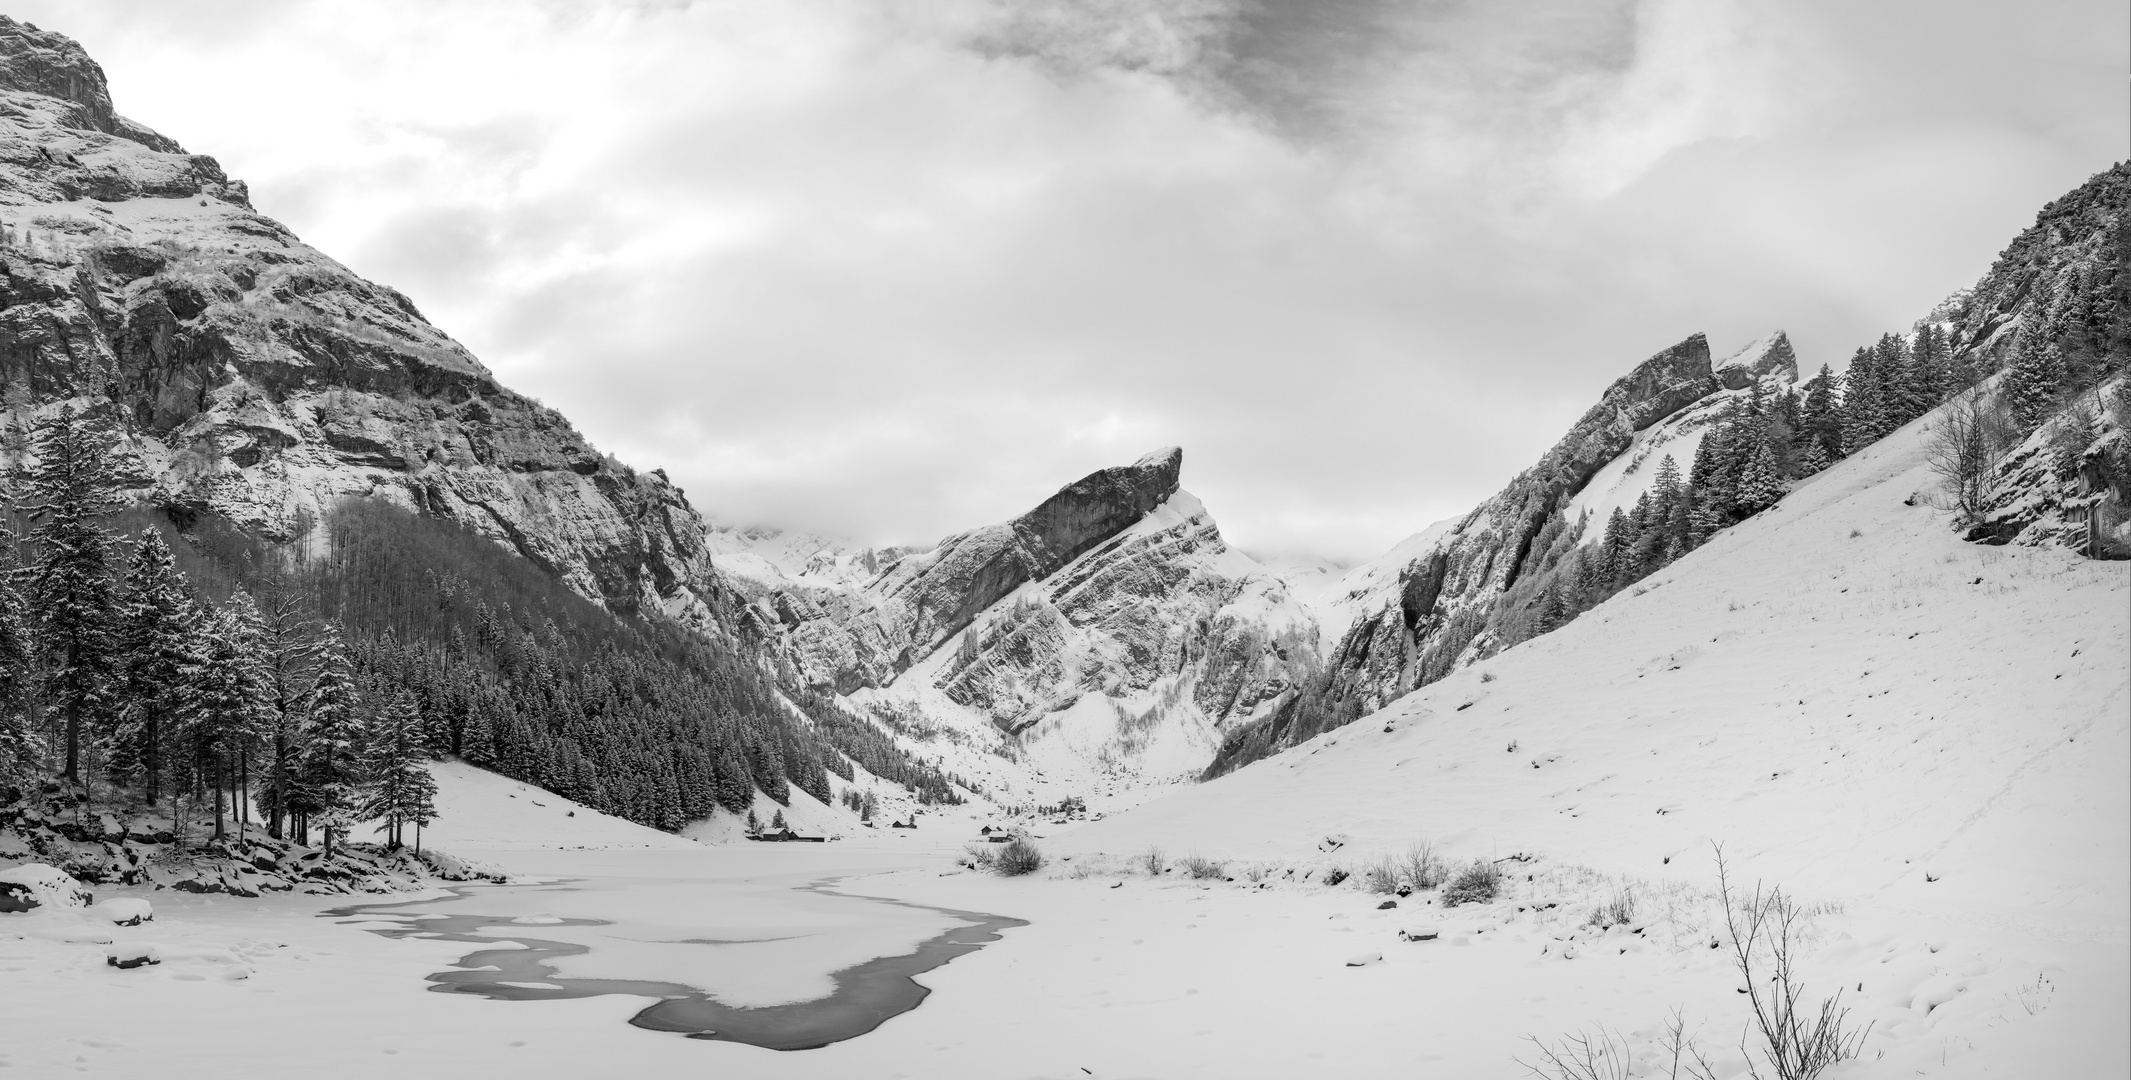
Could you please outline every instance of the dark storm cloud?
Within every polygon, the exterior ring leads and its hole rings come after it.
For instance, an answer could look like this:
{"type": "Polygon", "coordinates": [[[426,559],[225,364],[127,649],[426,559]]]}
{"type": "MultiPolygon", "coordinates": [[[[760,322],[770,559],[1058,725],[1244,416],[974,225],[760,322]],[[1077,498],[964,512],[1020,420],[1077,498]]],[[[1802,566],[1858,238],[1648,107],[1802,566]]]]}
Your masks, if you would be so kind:
{"type": "Polygon", "coordinates": [[[1464,510],[1530,461],[1627,366],[1698,329],[1730,349],[1783,325],[1813,364],[1911,320],[1978,273],[2038,206],[2122,154],[2124,9],[2115,3],[1452,2],[1105,0],[1043,3],[726,0],[671,4],[71,2],[18,4],[18,14],[80,37],[111,73],[119,106],[249,179],[259,206],[362,272],[402,288],[510,383],[565,410],[597,444],[642,467],[665,466],[707,512],[725,520],[786,522],[881,542],[920,540],[1017,512],[1066,480],[1170,442],[1187,447],[1186,483],[1245,546],[1367,557],[1434,519],[1464,510]]]}

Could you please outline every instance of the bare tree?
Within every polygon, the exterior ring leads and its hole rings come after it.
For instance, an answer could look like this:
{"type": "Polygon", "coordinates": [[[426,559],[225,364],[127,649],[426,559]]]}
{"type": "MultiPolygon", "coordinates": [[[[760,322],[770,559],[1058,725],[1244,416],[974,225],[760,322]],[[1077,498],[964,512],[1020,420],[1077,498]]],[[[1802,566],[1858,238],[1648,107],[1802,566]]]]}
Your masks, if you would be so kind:
{"type": "Polygon", "coordinates": [[[1928,436],[1927,453],[1931,468],[1944,481],[1947,501],[1942,508],[1951,510],[1970,523],[1981,517],[1996,468],[2017,434],[2006,412],[1985,386],[1977,386],[1958,396],[1947,405],[1928,436]]]}
{"type": "MultiPolygon", "coordinates": [[[[1856,1056],[1872,1025],[1854,1031],[1848,1024],[1848,1010],[1840,1006],[1841,992],[1821,1001],[1816,1010],[1807,1011],[1802,1000],[1805,992],[1795,967],[1809,918],[1803,908],[1777,888],[1765,889],[1757,882],[1750,894],[1733,890],[1721,847],[1716,850],[1720,894],[1737,969],[1744,982],[1754,1026],[1763,1038],[1762,1053],[1778,1080],[1811,1080],[1831,1065],[1856,1056]]],[[[1761,1076],[1748,1052],[1748,1072],[1758,1080],[1761,1076]]]]}

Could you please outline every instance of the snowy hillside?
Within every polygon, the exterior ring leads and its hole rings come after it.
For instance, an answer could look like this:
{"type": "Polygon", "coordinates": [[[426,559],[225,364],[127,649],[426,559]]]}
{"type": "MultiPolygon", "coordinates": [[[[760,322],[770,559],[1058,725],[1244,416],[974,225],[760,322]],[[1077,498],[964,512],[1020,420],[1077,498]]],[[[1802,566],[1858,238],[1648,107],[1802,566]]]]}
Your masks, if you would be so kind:
{"type": "Polygon", "coordinates": [[[426,766],[437,784],[436,819],[423,833],[424,846],[448,851],[553,848],[625,849],[629,848],[682,849],[697,847],[695,842],[602,813],[553,793],[456,760],[444,760],[426,766]]]}
{"type": "Polygon", "coordinates": [[[2092,830],[2063,830],[1975,865],[1977,836],[2051,806],[2042,820],[2124,824],[2098,811],[2124,795],[2108,754],[2125,737],[2131,614],[2126,568],[2047,549],[1995,549],[1962,542],[1911,495],[1933,484],[1922,448],[1924,421],[1818,476],[1782,503],[1568,626],[1412,694],[1376,715],[1284,754],[1081,831],[1075,844],[1122,852],[1150,843],[1191,844],[1226,854],[1311,851],[1326,833],[1348,833],[1355,848],[1394,847],[1425,834],[1480,853],[1524,851],[1656,875],[1668,856],[1694,852],[1708,839],[1731,840],[1741,855],[1770,857],[1770,869],[1835,891],[1968,867],[1972,886],[2005,887],[1989,866],[2030,865],[2045,880],[2065,879],[2061,902],[2123,902],[2121,875],[2087,858],[2052,866],[2053,845],[2093,842],[2092,830]]]}
{"type": "MultiPolygon", "coordinates": [[[[1712,843],[1723,843],[1738,872],[1847,909],[1851,926],[1932,935],[1971,1006],[1939,1017],[1946,1025],[1979,1024],[2021,980],[2063,971],[2089,987],[2125,986],[2131,799],[2123,778],[2131,731],[2131,566],[2087,561],[2059,549],[1996,549],[1962,542],[1915,494],[1935,483],[1924,454],[1926,418],[1820,475],[1780,504],[1565,627],[1409,695],[1384,711],[1226,776],[1081,829],[1065,841],[1073,851],[1131,854],[1152,847],[1230,857],[1362,862],[1427,837],[1459,858],[1534,855],[1540,867],[1571,865],[1651,886],[1709,887],[1712,843]]],[[[1914,987],[1860,956],[1822,958],[1865,986],[1864,1006],[1907,1010],[1914,987]]],[[[2093,1034],[2062,1053],[2093,1053],[2093,1034]]]]}

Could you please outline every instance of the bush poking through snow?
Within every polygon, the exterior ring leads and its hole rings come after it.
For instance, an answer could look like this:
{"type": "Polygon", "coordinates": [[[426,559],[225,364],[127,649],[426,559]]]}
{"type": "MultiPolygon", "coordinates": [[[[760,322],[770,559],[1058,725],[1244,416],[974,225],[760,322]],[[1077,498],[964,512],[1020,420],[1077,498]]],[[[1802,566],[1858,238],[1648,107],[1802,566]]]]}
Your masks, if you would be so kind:
{"type": "Polygon", "coordinates": [[[1225,878],[1225,864],[1204,858],[1195,853],[1184,858],[1180,864],[1187,877],[1198,880],[1225,878]]]}
{"type": "Polygon", "coordinates": [[[1542,1043],[1535,1035],[1527,1037],[1538,1050],[1538,1062],[1517,1061],[1541,1080],[1626,1080],[1633,1075],[1633,1059],[1626,1039],[1617,1032],[1600,1027],[1595,1033],[1583,1033],[1567,1036],[1553,1044],[1542,1043]]]}
{"type": "Polygon", "coordinates": [[[1151,876],[1160,876],[1166,869],[1165,857],[1159,847],[1151,847],[1138,860],[1139,865],[1151,876]]]}
{"type": "Polygon", "coordinates": [[[1779,1080],[1812,1080],[1830,1066],[1856,1056],[1872,1025],[1856,1030],[1848,1021],[1849,1010],[1840,1006],[1841,990],[1820,1002],[1816,1010],[1806,1011],[1801,1000],[1805,992],[1795,969],[1811,914],[1777,887],[1765,890],[1758,882],[1750,893],[1733,889],[1720,844],[1716,851],[1720,896],[1731,941],[1734,962],[1745,985],[1754,1026],[1762,1036],[1761,1050],[1779,1080]]]}
{"type": "Polygon", "coordinates": [[[1045,860],[1039,850],[1025,839],[1016,837],[999,850],[992,862],[992,870],[1002,876],[1020,876],[1032,873],[1041,868],[1045,860]]]}
{"type": "Polygon", "coordinates": [[[1391,857],[1386,856],[1363,868],[1361,874],[1364,886],[1368,892],[1375,894],[1391,894],[1397,892],[1399,881],[1398,865],[1391,857]]]}
{"type": "Polygon", "coordinates": [[[972,869],[987,872],[992,871],[999,851],[990,844],[972,843],[965,846],[965,855],[962,863],[972,869]]]}
{"type": "Polygon", "coordinates": [[[1626,885],[1618,885],[1613,889],[1610,899],[1592,910],[1586,921],[1586,925],[1603,929],[1633,923],[1636,914],[1637,906],[1634,894],[1626,885]]]}
{"type": "Polygon", "coordinates": [[[1400,868],[1405,878],[1416,890],[1431,890],[1440,887],[1450,876],[1450,866],[1438,853],[1432,843],[1419,841],[1411,844],[1400,861],[1400,868]]]}
{"type": "Polygon", "coordinates": [[[1476,858],[1449,883],[1441,895],[1446,907],[1469,903],[1482,903],[1492,901],[1499,893],[1503,876],[1499,867],[1490,860],[1476,858]]]}

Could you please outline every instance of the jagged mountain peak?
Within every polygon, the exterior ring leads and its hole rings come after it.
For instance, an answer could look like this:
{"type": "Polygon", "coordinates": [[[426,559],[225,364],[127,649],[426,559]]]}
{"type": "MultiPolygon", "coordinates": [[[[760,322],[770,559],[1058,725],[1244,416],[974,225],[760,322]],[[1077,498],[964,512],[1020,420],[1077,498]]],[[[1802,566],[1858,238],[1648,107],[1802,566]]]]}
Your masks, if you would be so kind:
{"type": "Polygon", "coordinates": [[[1784,330],[1778,329],[1768,335],[1754,341],[1730,356],[1713,364],[1712,371],[1719,384],[1726,390],[1746,389],[1755,382],[1774,375],[1786,386],[1794,384],[1799,380],[1799,369],[1795,352],[1784,330]]]}
{"type": "Polygon", "coordinates": [[[44,97],[74,107],[60,116],[67,126],[92,130],[137,142],[154,150],[177,154],[186,153],[178,143],[116,113],[103,70],[76,41],[66,36],[0,15],[0,91],[15,91],[44,97]]]}

